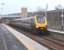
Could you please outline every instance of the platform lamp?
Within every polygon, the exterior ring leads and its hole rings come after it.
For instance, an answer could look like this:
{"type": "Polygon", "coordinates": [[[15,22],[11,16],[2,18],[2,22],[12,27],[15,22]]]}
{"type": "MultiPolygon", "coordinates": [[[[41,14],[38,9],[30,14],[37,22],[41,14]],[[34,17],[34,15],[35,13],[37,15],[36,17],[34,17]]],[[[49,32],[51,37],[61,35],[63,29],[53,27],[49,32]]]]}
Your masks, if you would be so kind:
{"type": "Polygon", "coordinates": [[[2,2],[1,5],[2,6],[1,11],[1,15],[3,15],[3,6],[6,4],[2,2]]]}
{"type": "Polygon", "coordinates": [[[62,8],[62,15],[61,13],[62,21],[61,28],[63,31],[63,16],[64,18],[63,11],[63,6],[62,8]]]}
{"type": "Polygon", "coordinates": [[[45,13],[46,18],[47,16],[47,14],[48,4],[46,4],[45,13]]]}

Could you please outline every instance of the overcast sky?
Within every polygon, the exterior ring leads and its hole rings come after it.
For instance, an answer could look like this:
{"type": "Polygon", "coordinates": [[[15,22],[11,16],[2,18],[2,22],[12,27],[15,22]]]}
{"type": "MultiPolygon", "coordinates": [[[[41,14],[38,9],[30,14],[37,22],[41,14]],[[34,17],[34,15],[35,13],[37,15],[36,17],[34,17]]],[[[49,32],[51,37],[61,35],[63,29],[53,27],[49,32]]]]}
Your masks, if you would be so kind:
{"type": "Polygon", "coordinates": [[[48,10],[53,10],[54,9],[56,5],[60,4],[64,7],[63,3],[64,5],[64,0],[0,0],[0,14],[5,14],[16,13],[20,12],[21,8],[23,7],[27,7],[28,9],[28,11],[36,11],[38,7],[40,7],[44,9],[46,8],[46,4],[48,4],[48,10]],[[4,5],[1,4],[4,3],[4,5]],[[3,11],[2,9],[3,7],[3,11]]]}

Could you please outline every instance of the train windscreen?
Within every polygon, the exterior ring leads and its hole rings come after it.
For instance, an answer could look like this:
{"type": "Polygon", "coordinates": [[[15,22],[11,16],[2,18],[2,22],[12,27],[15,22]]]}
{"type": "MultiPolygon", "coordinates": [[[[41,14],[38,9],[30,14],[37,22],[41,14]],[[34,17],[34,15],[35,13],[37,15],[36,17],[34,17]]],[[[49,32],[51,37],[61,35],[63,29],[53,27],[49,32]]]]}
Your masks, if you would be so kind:
{"type": "Polygon", "coordinates": [[[45,21],[44,17],[40,16],[37,16],[37,21],[40,23],[46,22],[45,21]]]}

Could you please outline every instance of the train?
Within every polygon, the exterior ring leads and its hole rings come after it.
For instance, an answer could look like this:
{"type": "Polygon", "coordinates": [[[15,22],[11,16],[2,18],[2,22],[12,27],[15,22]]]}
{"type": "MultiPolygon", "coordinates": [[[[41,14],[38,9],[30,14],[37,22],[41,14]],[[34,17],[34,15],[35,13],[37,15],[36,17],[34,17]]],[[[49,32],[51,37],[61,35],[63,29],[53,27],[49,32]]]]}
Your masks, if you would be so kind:
{"type": "Polygon", "coordinates": [[[28,17],[27,17],[19,19],[14,20],[14,22],[10,22],[14,24],[12,25],[16,24],[15,25],[21,28],[22,27],[26,28],[33,31],[34,32],[40,34],[47,34],[48,32],[47,27],[48,29],[47,22],[48,24],[47,17],[43,16],[38,15],[40,16],[34,15],[36,16],[28,17]]]}
{"type": "Polygon", "coordinates": [[[48,26],[47,27],[48,20],[47,22],[47,17],[43,16],[34,16],[34,29],[37,33],[42,34],[47,34],[48,32],[47,28],[48,26]]]}

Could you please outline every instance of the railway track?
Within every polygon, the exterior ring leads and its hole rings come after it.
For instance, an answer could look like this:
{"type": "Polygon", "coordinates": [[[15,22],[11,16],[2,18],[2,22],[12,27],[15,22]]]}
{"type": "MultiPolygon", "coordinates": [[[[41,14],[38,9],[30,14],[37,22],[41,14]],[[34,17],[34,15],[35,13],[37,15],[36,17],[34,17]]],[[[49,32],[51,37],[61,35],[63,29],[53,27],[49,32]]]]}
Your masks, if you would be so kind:
{"type": "Polygon", "coordinates": [[[19,29],[21,28],[15,27],[14,28],[20,32],[24,33],[24,34],[34,40],[47,47],[51,50],[64,50],[64,42],[63,38],[64,38],[62,34],[61,36],[50,34],[51,35],[42,36],[36,35],[33,33],[26,31],[22,30],[24,31],[21,30],[24,28],[19,29]],[[57,38],[57,36],[58,36],[58,37],[57,38]],[[61,37],[62,37],[62,38],[61,39],[61,37]]]}

